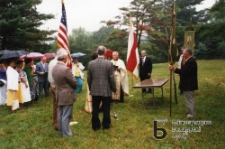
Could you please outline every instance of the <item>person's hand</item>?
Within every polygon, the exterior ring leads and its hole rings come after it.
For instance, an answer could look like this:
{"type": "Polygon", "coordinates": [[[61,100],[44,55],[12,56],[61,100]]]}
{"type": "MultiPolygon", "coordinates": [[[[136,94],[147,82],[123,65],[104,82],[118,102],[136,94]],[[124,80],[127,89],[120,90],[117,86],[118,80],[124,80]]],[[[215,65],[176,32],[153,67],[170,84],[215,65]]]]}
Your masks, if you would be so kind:
{"type": "Polygon", "coordinates": [[[28,88],[28,86],[29,85],[25,84],[26,88],[28,88]]]}
{"type": "Polygon", "coordinates": [[[44,72],[40,72],[40,75],[44,75],[46,73],[44,72]]]}
{"type": "Polygon", "coordinates": [[[174,69],[175,71],[175,67],[173,65],[169,65],[169,70],[173,71],[174,69]]]}
{"type": "Polygon", "coordinates": [[[114,92],[115,95],[119,95],[118,94],[117,90],[116,92],[114,92]]]}
{"type": "Polygon", "coordinates": [[[151,77],[151,73],[148,73],[148,76],[151,77]]]}

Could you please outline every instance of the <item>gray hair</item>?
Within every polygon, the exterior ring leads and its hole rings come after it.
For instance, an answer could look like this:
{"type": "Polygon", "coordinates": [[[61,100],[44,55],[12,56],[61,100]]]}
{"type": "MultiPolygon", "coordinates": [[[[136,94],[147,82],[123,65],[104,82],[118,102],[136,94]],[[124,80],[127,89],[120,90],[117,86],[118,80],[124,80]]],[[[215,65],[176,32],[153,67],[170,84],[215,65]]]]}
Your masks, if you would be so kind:
{"type": "Polygon", "coordinates": [[[192,55],[192,50],[190,48],[186,48],[185,50],[184,48],[184,52],[190,55],[192,55]]]}
{"type": "Polygon", "coordinates": [[[117,51],[113,51],[113,54],[117,54],[119,57],[119,52],[117,51]]]}
{"type": "Polygon", "coordinates": [[[67,49],[61,48],[57,50],[57,54],[56,55],[58,60],[62,60],[66,58],[68,54],[66,50],[67,49]]]}
{"type": "Polygon", "coordinates": [[[147,54],[146,50],[142,50],[141,53],[143,52],[147,54]]]}
{"type": "Polygon", "coordinates": [[[104,55],[106,50],[106,47],[102,46],[99,46],[97,49],[98,56],[99,55],[104,55]]]}

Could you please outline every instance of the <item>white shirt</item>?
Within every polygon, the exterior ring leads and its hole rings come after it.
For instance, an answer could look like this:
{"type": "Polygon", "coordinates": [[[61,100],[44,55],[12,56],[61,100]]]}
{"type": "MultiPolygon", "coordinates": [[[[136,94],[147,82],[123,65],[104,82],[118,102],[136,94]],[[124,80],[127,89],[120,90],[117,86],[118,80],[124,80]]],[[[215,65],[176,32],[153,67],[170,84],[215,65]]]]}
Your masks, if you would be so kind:
{"type": "Polygon", "coordinates": [[[142,57],[142,64],[146,63],[145,62],[146,56],[142,57]]]}
{"type": "Polygon", "coordinates": [[[50,61],[49,65],[49,69],[48,72],[49,70],[48,75],[48,80],[51,86],[54,87],[55,87],[54,80],[52,76],[52,72],[53,74],[52,70],[53,68],[57,63],[58,62],[56,56],[54,59],[50,61]]]}
{"type": "Polygon", "coordinates": [[[19,76],[18,72],[10,66],[9,66],[6,71],[7,77],[7,89],[14,90],[18,90],[18,86],[19,76]]]}
{"type": "Polygon", "coordinates": [[[178,62],[178,69],[181,69],[181,65],[183,57],[183,54],[181,54],[178,62]]]}

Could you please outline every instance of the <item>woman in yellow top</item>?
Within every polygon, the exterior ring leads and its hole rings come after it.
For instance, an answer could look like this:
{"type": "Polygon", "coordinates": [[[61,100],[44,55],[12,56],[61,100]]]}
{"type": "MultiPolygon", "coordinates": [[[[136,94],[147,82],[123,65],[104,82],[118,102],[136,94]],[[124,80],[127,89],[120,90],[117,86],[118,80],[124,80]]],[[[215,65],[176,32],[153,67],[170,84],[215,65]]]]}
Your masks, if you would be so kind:
{"type": "Polygon", "coordinates": [[[85,67],[84,67],[82,63],[78,62],[78,59],[77,58],[73,58],[72,73],[74,76],[77,82],[77,86],[76,93],[81,93],[82,91],[83,82],[84,74],[82,71],[83,71],[85,67]]]}

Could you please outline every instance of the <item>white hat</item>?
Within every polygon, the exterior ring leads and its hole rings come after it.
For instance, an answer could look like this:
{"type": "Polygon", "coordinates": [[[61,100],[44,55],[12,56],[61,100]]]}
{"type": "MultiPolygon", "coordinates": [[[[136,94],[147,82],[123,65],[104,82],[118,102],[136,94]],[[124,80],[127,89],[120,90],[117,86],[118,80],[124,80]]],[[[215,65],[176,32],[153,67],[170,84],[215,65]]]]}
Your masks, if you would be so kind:
{"type": "Polygon", "coordinates": [[[66,50],[67,49],[61,48],[57,50],[56,56],[58,59],[62,59],[66,57],[68,54],[66,50]]]}

